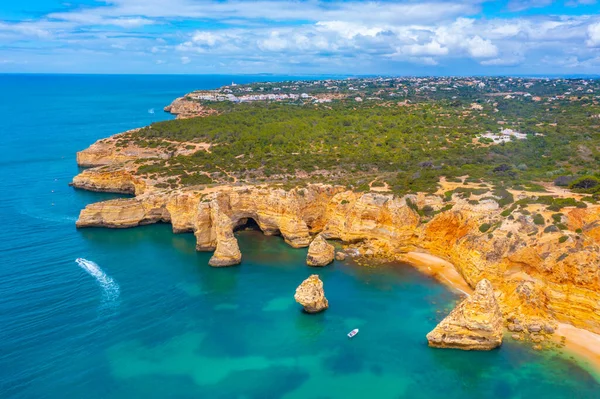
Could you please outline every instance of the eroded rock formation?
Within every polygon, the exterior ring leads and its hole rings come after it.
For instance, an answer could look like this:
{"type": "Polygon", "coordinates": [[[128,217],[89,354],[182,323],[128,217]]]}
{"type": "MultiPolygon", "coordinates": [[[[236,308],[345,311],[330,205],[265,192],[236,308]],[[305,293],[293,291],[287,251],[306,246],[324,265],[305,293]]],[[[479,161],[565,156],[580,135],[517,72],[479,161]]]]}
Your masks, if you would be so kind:
{"type": "Polygon", "coordinates": [[[324,294],[323,284],[318,275],[314,274],[305,280],[297,287],[294,298],[297,303],[301,304],[307,313],[315,313],[320,312],[328,308],[328,302],[324,294]]]}
{"type": "Polygon", "coordinates": [[[333,245],[329,244],[323,237],[320,233],[314,238],[309,247],[306,261],[308,266],[325,266],[332,262],[333,262],[335,249],[333,245]]]}
{"type": "Polygon", "coordinates": [[[451,348],[467,350],[488,350],[501,346],[503,333],[503,316],[495,297],[491,283],[484,278],[477,284],[474,293],[465,299],[456,306],[447,317],[440,322],[427,336],[430,346],[441,348],[451,348]]]}
{"type": "Polygon", "coordinates": [[[342,187],[313,184],[305,188],[288,190],[264,186],[220,187],[202,191],[190,189],[161,190],[135,174],[135,170],[113,165],[86,170],[74,179],[73,184],[84,189],[136,194],[135,198],[106,201],[89,205],[81,211],[77,227],[99,226],[117,228],[130,227],[159,222],[172,223],[174,233],[194,232],[198,250],[215,252],[221,239],[214,225],[213,208],[218,205],[220,213],[229,218],[234,229],[252,218],[266,235],[280,234],[290,246],[303,247],[309,246],[311,234],[321,234],[326,239],[338,239],[345,245],[361,249],[360,254],[395,260],[408,251],[422,250],[451,262],[467,283],[474,288],[481,279],[489,280],[498,293],[498,302],[505,317],[517,317],[526,325],[532,320],[555,320],[600,333],[600,237],[598,225],[600,207],[591,204],[587,209],[566,208],[562,213],[569,230],[555,231],[537,226],[530,216],[516,209],[510,217],[501,216],[502,210],[494,200],[486,200],[474,205],[454,196],[449,203],[436,196],[416,196],[396,197],[391,194],[351,192],[342,187]],[[423,224],[414,206],[421,208],[426,204],[438,212],[423,224]],[[492,227],[485,233],[479,229],[484,223],[492,227]]]}
{"type": "Polygon", "coordinates": [[[205,116],[218,113],[213,109],[203,107],[199,102],[190,100],[185,97],[181,97],[176,99],[168,106],[164,107],[164,111],[176,115],[178,119],[182,119],[205,116]]]}
{"type": "Polygon", "coordinates": [[[241,263],[241,253],[239,249],[237,240],[234,236],[233,231],[233,225],[231,220],[227,215],[220,211],[218,204],[214,204],[211,208],[211,216],[213,233],[216,240],[216,248],[214,253],[209,261],[209,265],[216,267],[221,267],[235,265],[241,263]]]}

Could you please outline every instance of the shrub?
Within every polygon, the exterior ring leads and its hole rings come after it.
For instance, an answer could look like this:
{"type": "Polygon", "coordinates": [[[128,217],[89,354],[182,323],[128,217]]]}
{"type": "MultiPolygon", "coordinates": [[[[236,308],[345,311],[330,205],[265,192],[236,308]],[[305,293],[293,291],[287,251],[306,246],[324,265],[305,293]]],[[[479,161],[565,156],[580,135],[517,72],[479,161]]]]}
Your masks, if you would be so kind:
{"type": "Polygon", "coordinates": [[[491,227],[491,224],[487,223],[483,223],[479,228],[480,232],[484,233],[488,231],[491,227]]]}
{"type": "Polygon", "coordinates": [[[553,219],[555,223],[559,223],[563,220],[562,219],[563,214],[561,213],[556,213],[552,215],[552,219],[553,219]]]}
{"type": "Polygon", "coordinates": [[[501,212],[501,216],[506,217],[510,215],[516,209],[516,205],[515,207],[514,205],[509,208],[501,212]]]}
{"type": "Polygon", "coordinates": [[[583,176],[574,180],[569,184],[569,188],[575,191],[586,193],[594,193],[598,191],[600,184],[600,180],[593,176],[583,176]]]}
{"type": "Polygon", "coordinates": [[[558,241],[560,242],[558,243],[563,243],[568,240],[569,237],[565,235],[564,235],[560,237],[558,241]]]}
{"type": "Polygon", "coordinates": [[[534,224],[539,225],[545,225],[545,221],[544,218],[541,214],[537,213],[533,216],[533,220],[534,224]]]}

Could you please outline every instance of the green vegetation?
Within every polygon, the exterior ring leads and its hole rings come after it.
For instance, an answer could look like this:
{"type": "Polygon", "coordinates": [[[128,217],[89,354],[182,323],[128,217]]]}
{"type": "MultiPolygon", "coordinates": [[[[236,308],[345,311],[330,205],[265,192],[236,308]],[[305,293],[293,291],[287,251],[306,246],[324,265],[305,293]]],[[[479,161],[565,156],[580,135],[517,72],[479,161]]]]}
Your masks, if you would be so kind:
{"type": "Polygon", "coordinates": [[[569,184],[569,188],[576,192],[587,193],[591,194],[596,193],[600,190],[600,179],[594,176],[583,176],[576,179],[569,184]]]}
{"type": "Polygon", "coordinates": [[[488,231],[491,227],[491,224],[487,223],[483,223],[479,228],[480,232],[484,233],[488,231]]]}
{"type": "MultiPolygon", "coordinates": [[[[599,101],[584,96],[538,101],[523,97],[511,100],[497,94],[500,89],[526,91],[532,95],[556,96],[577,88],[578,81],[506,80],[502,78],[487,78],[485,88],[467,85],[458,77],[436,84],[439,90],[423,90],[415,81],[404,79],[360,80],[360,89],[365,101],[357,103],[350,88],[359,86],[357,81],[336,81],[335,93],[342,94],[329,103],[318,104],[311,101],[235,103],[227,101],[202,103],[221,113],[207,117],[158,122],[118,139],[117,145],[122,148],[129,141],[145,148],[162,148],[172,155],[167,159],[140,162],[138,173],[163,177],[178,177],[177,184],[188,185],[220,184],[236,180],[242,183],[280,183],[290,187],[299,186],[308,181],[341,184],[359,192],[387,184],[395,194],[438,191],[442,175],[449,182],[460,182],[459,177],[469,176],[463,183],[483,185],[479,188],[463,187],[444,193],[443,200],[449,202],[453,193],[475,204],[475,196],[486,195],[508,209],[502,215],[509,216],[516,208],[510,204],[525,205],[533,200],[516,201],[508,190],[512,188],[540,192],[546,191],[538,182],[552,182],[579,192],[592,194],[600,191],[598,163],[600,159],[600,138],[597,134],[599,121],[591,116],[600,114],[599,101]],[[501,127],[527,133],[527,138],[496,144],[479,136],[487,132],[498,133],[501,127]],[[210,152],[201,150],[189,155],[174,156],[178,141],[188,150],[196,148],[189,143],[211,143],[210,152]],[[408,105],[398,106],[399,99],[411,101],[408,105]],[[480,104],[481,110],[471,110],[471,103],[480,104]],[[370,95],[381,100],[366,100],[370,95]],[[490,191],[484,183],[494,188],[490,191]]],[[[255,92],[307,93],[313,95],[332,93],[325,85],[312,82],[279,82],[235,86],[234,93],[242,95],[248,87],[255,92]]],[[[586,206],[583,202],[547,195],[532,201],[547,205],[549,210],[558,211],[566,206],[586,206]]]]}
{"type": "MultiPolygon", "coordinates": [[[[547,205],[547,210],[557,212],[565,207],[569,207],[586,208],[587,204],[583,202],[577,200],[573,198],[565,198],[549,196],[541,196],[537,197],[531,197],[519,200],[514,204],[524,207],[530,204],[542,204],[547,205]]],[[[521,212],[525,214],[525,210],[521,212]]]]}
{"type": "Polygon", "coordinates": [[[537,213],[533,216],[533,220],[534,224],[543,226],[544,224],[545,226],[545,221],[543,215],[537,213]]]}

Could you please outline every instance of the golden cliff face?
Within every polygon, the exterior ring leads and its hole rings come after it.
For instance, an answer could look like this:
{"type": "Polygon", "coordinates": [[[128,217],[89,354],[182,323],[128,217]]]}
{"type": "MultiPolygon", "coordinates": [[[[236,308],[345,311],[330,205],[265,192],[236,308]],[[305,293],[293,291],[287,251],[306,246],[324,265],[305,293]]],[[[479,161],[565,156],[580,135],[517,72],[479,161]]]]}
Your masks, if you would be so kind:
{"type": "Polygon", "coordinates": [[[134,176],[131,172],[121,170],[113,171],[93,170],[88,170],[81,173],[74,178],[71,184],[74,187],[91,191],[139,195],[143,193],[147,188],[147,184],[141,179],[134,176]]]}
{"type": "Polygon", "coordinates": [[[183,119],[197,117],[201,117],[210,115],[218,113],[213,109],[203,107],[200,103],[193,101],[188,100],[186,97],[181,97],[176,99],[169,105],[164,108],[164,111],[176,115],[177,119],[183,119]]]}
{"type": "Polygon", "coordinates": [[[214,231],[213,235],[216,240],[216,245],[214,253],[209,261],[209,265],[216,267],[231,266],[241,263],[241,253],[236,239],[233,232],[233,224],[229,216],[221,211],[217,202],[211,204],[210,218],[211,216],[211,227],[214,231]]]}
{"type": "Polygon", "coordinates": [[[495,297],[494,291],[489,280],[483,279],[477,285],[472,295],[466,298],[453,309],[450,314],[437,325],[427,336],[430,347],[451,348],[467,350],[488,350],[501,346],[503,335],[503,316],[495,297]]]}
{"type": "MultiPolygon", "coordinates": [[[[160,190],[139,179],[131,172],[94,169],[79,174],[72,183],[77,187],[96,190],[135,193],[135,198],[107,201],[89,205],[83,209],[77,222],[77,227],[100,226],[118,228],[130,227],[162,221],[171,223],[175,232],[194,232],[199,251],[217,251],[215,262],[220,258],[238,262],[237,247],[232,231],[252,218],[266,235],[281,235],[292,247],[307,247],[311,241],[311,236],[320,233],[327,239],[338,239],[348,246],[368,248],[374,256],[398,259],[407,251],[423,250],[450,262],[473,289],[481,279],[488,279],[496,290],[498,303],[505,318],[557,320],[600,333],[600,250],[594,230],[598,212],[594,207],[584,210],[564,210],[567,225],[582,229],[582,235],[572,230],[544,232],[544,226],[534,225],[532,217],[516,210],[511,217],[504,217],[494,200],[473,206],[458,198],[452,199],[452,209],[439,212],[425,224],[408,201],[409,197],[398,198],[388,194],[350,192],[343,188],[317,184],[289,190],[256,186],[221,187],[203,191],[185,190],[160,190]],[[479,229],[484,223],[492,227],[483,232],[479,229]]],[[[411,197],[412,203],[425,200],[411,197]]]]}
{"type": "Polygon", "coordinates": [[[168,154],[163,149],[157,148],[143,148],[130,143],[125,147],[119,146],[119,141],[128,137],[130,133],[133,133],[140,129],[133,129],[133,130],[112,136],[108,138],[99,140],[86,149],[76,153],[76,160],[78,165],[84,167],[94,167],[101,166],[116,165],[142,158],[167,158],[168,154]]]}
{"type": "Polygon", "coordinates": [[[334,258],[335,250],[334,246],[330,244],[324,239],[321,233],[314,238],[309,247],[306,261],[308,266],[325,266],[333,262],[334,258]]]}
{"type": "MultiPolygon", "coordinates": [[[[511,219],[499,218],[497,226],[493,232],[480,233],[479,226],[490,220],[490,214],[460,210],[444,212],[438,215],[423,228],[420,239],[421,246],[430,252],[451,262],[472,288],[480,280],[486,277],[501,293],[500,302],[506,317],[513,314],[528,317],[551,318],[600,333],[600,248],[592,238],[571,232],[545,233],[532,222],[530,217],[522,215],[511,219]]],[[[491,215],[492,222],[497,216],[491,215]]]]}
{"type": "Polygon", "coordinates": [[[328,308],[328,302],[324,294],[323,283],[317,274],[312,274],[297,287],[294,298],[296,302],[302,305],[305,312],[310,313],[318,313],[328,308]]]}

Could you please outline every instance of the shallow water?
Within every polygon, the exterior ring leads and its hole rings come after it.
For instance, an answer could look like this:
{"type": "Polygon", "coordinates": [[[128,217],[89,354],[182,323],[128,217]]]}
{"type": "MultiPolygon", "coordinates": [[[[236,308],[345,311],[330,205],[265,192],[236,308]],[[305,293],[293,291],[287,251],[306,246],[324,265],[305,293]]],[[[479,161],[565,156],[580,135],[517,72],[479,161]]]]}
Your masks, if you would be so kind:
{"type": "Polygon", "coordinates": [[[1,97],[3,155],[0,166],[3,185],[0,213],[4,226],[0,234],[0,398],[164,398],[368,398],[597,398],[600,386],[585,370],[552,352],[538,353],[508,339],[502,349],[484,353],[429,349],[424,337],[459,299],[458,294],[402,264],[361,267],[345,261],[320,269],[309,269],[304,263],[307,249],[292,249],[280,238],[249,231],[237,233],[244,259],[239,267],[216,269],[206,266],[211,254],[195,252],[193,235],[173,235],[168,224],[125,230],[75,229],[74,222],[84,204],[117,196],[74,190],[66,185],[77,172],[74,153],[101,137],[170,117],[159,110],[173,98],[193,89],[210,87],[254,77],[66,76],[0,76],[0,90],[11,95],[1,97]],[[297,285],[315,271],[323,279],[330,309],[318,315],[303,314],[292,298],[297,285]],[[357,327],[361,332],[351,341],[345,333],[357,327]]]}

